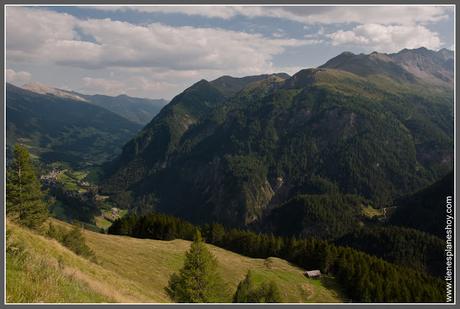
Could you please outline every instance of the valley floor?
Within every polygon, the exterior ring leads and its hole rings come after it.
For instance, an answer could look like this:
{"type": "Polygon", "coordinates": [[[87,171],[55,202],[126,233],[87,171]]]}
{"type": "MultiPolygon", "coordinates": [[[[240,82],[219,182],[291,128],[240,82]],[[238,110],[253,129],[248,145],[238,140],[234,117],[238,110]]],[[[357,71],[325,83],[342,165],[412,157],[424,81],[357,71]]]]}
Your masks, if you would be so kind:
{"type": "MultiPolygon", "coordinates": [[[[75,254],[54,240],[45,237],[7,221],[7,303],[59,302],[76,303],[120,302],[125,303],[155,303],[172,302],[165,291],[170,275],[181,268],[185,254],[191,242],[182,240],[162,241],[101,234],[85,230],[84,235],[87,244],[95,254],[96,260],[90,261],[75,254]]],[[[219,271],[227,284],[230,294],[234,293],[238,284],[242,280],[249,269],[253,270],[257,281],[274,280],[280,288],[284,302],[298,303],[302,302],[329,303],[342,301],[333,279],[327,277],[320,280],[307,279],[303,274],[303,270],[277,258],[259,259],[249,258],[211,245],[207,245],[218,261],[219,271]]],[[[52,219],[54,224],[71,228],[68,224],[52,219]]],[[[223,299],[222,302],[231,302],[231,299],[223,299]]]]}

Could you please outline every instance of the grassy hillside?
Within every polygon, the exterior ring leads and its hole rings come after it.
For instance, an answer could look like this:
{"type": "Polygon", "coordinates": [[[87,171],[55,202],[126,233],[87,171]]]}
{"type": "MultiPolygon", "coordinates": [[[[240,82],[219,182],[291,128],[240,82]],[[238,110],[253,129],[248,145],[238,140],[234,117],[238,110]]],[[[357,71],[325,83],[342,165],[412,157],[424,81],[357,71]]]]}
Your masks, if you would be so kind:
{"type": "MultiPolygon", "coordinates": [[[[95,252],[96,262],[92,262],[75,254],[55,241],[8,222],[7,257],[7,302],[171,302],[164,289],[170,276],[182,266],[185,252],[189,249],[190,242],[182,240],[166,241],[151,240],[101,234],[88,231],[84,231],[86,243],[95,252]]],[[[233,295],[237,285],[244,277],[248,269],[253,269],[257,281],[274,280],[279,285],[284,302],[341,302],[339,295],[333,288],[335,284],[333,278],[325,278],[321,281],[308,279],[303,276],[302,270],[289,264],[285,261],[277,258],[255,259],[242,256],[208,244],[213,254],[218,258],[219,270],[233,295]]],[[[55,224],[71,228],[68,224],[53,220],[55,224]]],[[[230,299],[222,300],[228,302],[230,299]]]]}

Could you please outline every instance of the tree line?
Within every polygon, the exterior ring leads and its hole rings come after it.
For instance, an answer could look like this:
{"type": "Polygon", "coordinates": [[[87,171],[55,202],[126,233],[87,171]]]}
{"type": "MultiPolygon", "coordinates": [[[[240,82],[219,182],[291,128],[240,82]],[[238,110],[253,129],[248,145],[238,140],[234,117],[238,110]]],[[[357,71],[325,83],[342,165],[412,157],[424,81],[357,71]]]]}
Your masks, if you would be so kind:
{"type": "Polygon", "coordinates": [[[351,299],[356,302],[444,302],[445,284],[442,280],[429,275],[424,272],[393,264],[378,258],[348,247],[337,246],[326,241],[313,238],[298,239],[294,237],[282,237],[237,229],[227,229],[219,224],[212,224],[196,227],[184,220],[163,214],[152,213],[145,216],[138,216],[131,214],[117,220],[109,230],[110,234],[127,235],[137,237],[144,237],[163,240],[178,238],[189,240],[193,239],[194,228],[201,231],[206,242],[210,243],[240,254],[256,258],[279,257],[306,269],[319,269],[324,273],[333,274],[351,299]],[[142,234],[141,229],[146,229],[142,234]]]}
{"type": "Polygon", "coordinates": [[[418,230],[407,228],[392,226],[373,226],[357,229],[334,241],[335,244],[341,246],[348,246],[356,249],[382,258],[387,261],[403,266],[426,272],[438,277],[445,275],[445,259],[444,255],[445,241],[435,236],[418,230]]]}

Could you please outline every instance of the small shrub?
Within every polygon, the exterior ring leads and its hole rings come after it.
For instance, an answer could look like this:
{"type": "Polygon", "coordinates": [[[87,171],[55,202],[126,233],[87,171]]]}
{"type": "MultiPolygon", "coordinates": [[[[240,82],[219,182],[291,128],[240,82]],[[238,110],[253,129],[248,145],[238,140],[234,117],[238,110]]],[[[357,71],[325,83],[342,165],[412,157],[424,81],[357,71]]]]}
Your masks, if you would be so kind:
{"type": "Polygon", "coordinates": [[[95,257],[93,252],[91,250],[86,244],[82,233],[80,227],[76,226],[69,231],[68,232],[64,229],[51,223],[50,222],[46,235],[51,238],[55,239],[75,253],[84,257],[89,258],[95,261],[95,257]]]}
{"type": "Polygon", "coordinates": [[[55,239],[60,242],[62,243],[63,238],[65,234],[65,230],[58,226],[55,226],[54,224],[50,222],[49,225],[49,227],[46,233],[46,237],[47,236],[50,238],[55,239]]]}
{"type": "Polygon", "coordinates": [[[278,303],[282,302],[281,294],[278,287],[275,282],[271,281],[268,283],[264,282],[258,287],[256,287],[253,275],[249,270],[244,280],[238,285],[237,290],[233,298],[233,303],[278,303]]]}
{"type": "Polygon", "coordinates": [[[77,254],[86,257],[92,257],[95,255],[94,254],[91,250],[86,244],[82,233],[79,227],[76,226],[62,237],[62,244],[77,254]]]}
{"type": "Polygon", "coordinates": [[[11,237],[11,233],[8,229],[6,235],[6,254],[7,260],[12,261],[18,265],[24,265],[26,260],[28,256],[28,254],[23,244],[23,243],[18,242],[11,237]]]}

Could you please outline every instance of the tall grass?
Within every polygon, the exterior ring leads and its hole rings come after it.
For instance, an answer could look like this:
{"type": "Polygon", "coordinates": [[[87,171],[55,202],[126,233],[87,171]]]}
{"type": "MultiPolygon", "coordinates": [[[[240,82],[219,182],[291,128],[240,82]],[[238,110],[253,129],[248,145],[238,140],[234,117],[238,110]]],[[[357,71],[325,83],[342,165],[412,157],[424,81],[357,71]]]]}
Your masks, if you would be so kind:
{"type": "Polygon", "coordinates": [[[64,273],[64,266],[62,260],[37,256],[28,251],[24,243],[14,237],[9,230],[7,234],[6,259],[6,300],[8,303],[67,302],[112,302],[113,300],[98,293],[72,276],[64,273]]]}
{"type": "MultiPolygon", "coordinates": [[[[149,303],[172,302],[165,291],[170,275],[182,268],[185,252],[190,248],[190,242],[182,240],[164,241],[109,235],[83,230],[82,234],[86,244],[96,256],[97,263],[77,254],[57,241],[7,221],[7,303],[35,303],[39,302],[52,303],[110,302],[137,303],[149,303]]],[[[341,298],[335,290],[326,287],[321,283],[306,278],[301,270],[278,258],[260,259],[249,258],[211,245],[207,245],[218,260],[218,270],[232,294],[249,269],[253,270],[257,281],[275,281],[279,287],[285,302],[340,302],[341,298]]],[[[73,229],[72,225],[51,218],[54,226],[66,233],[73,229]]]]}

